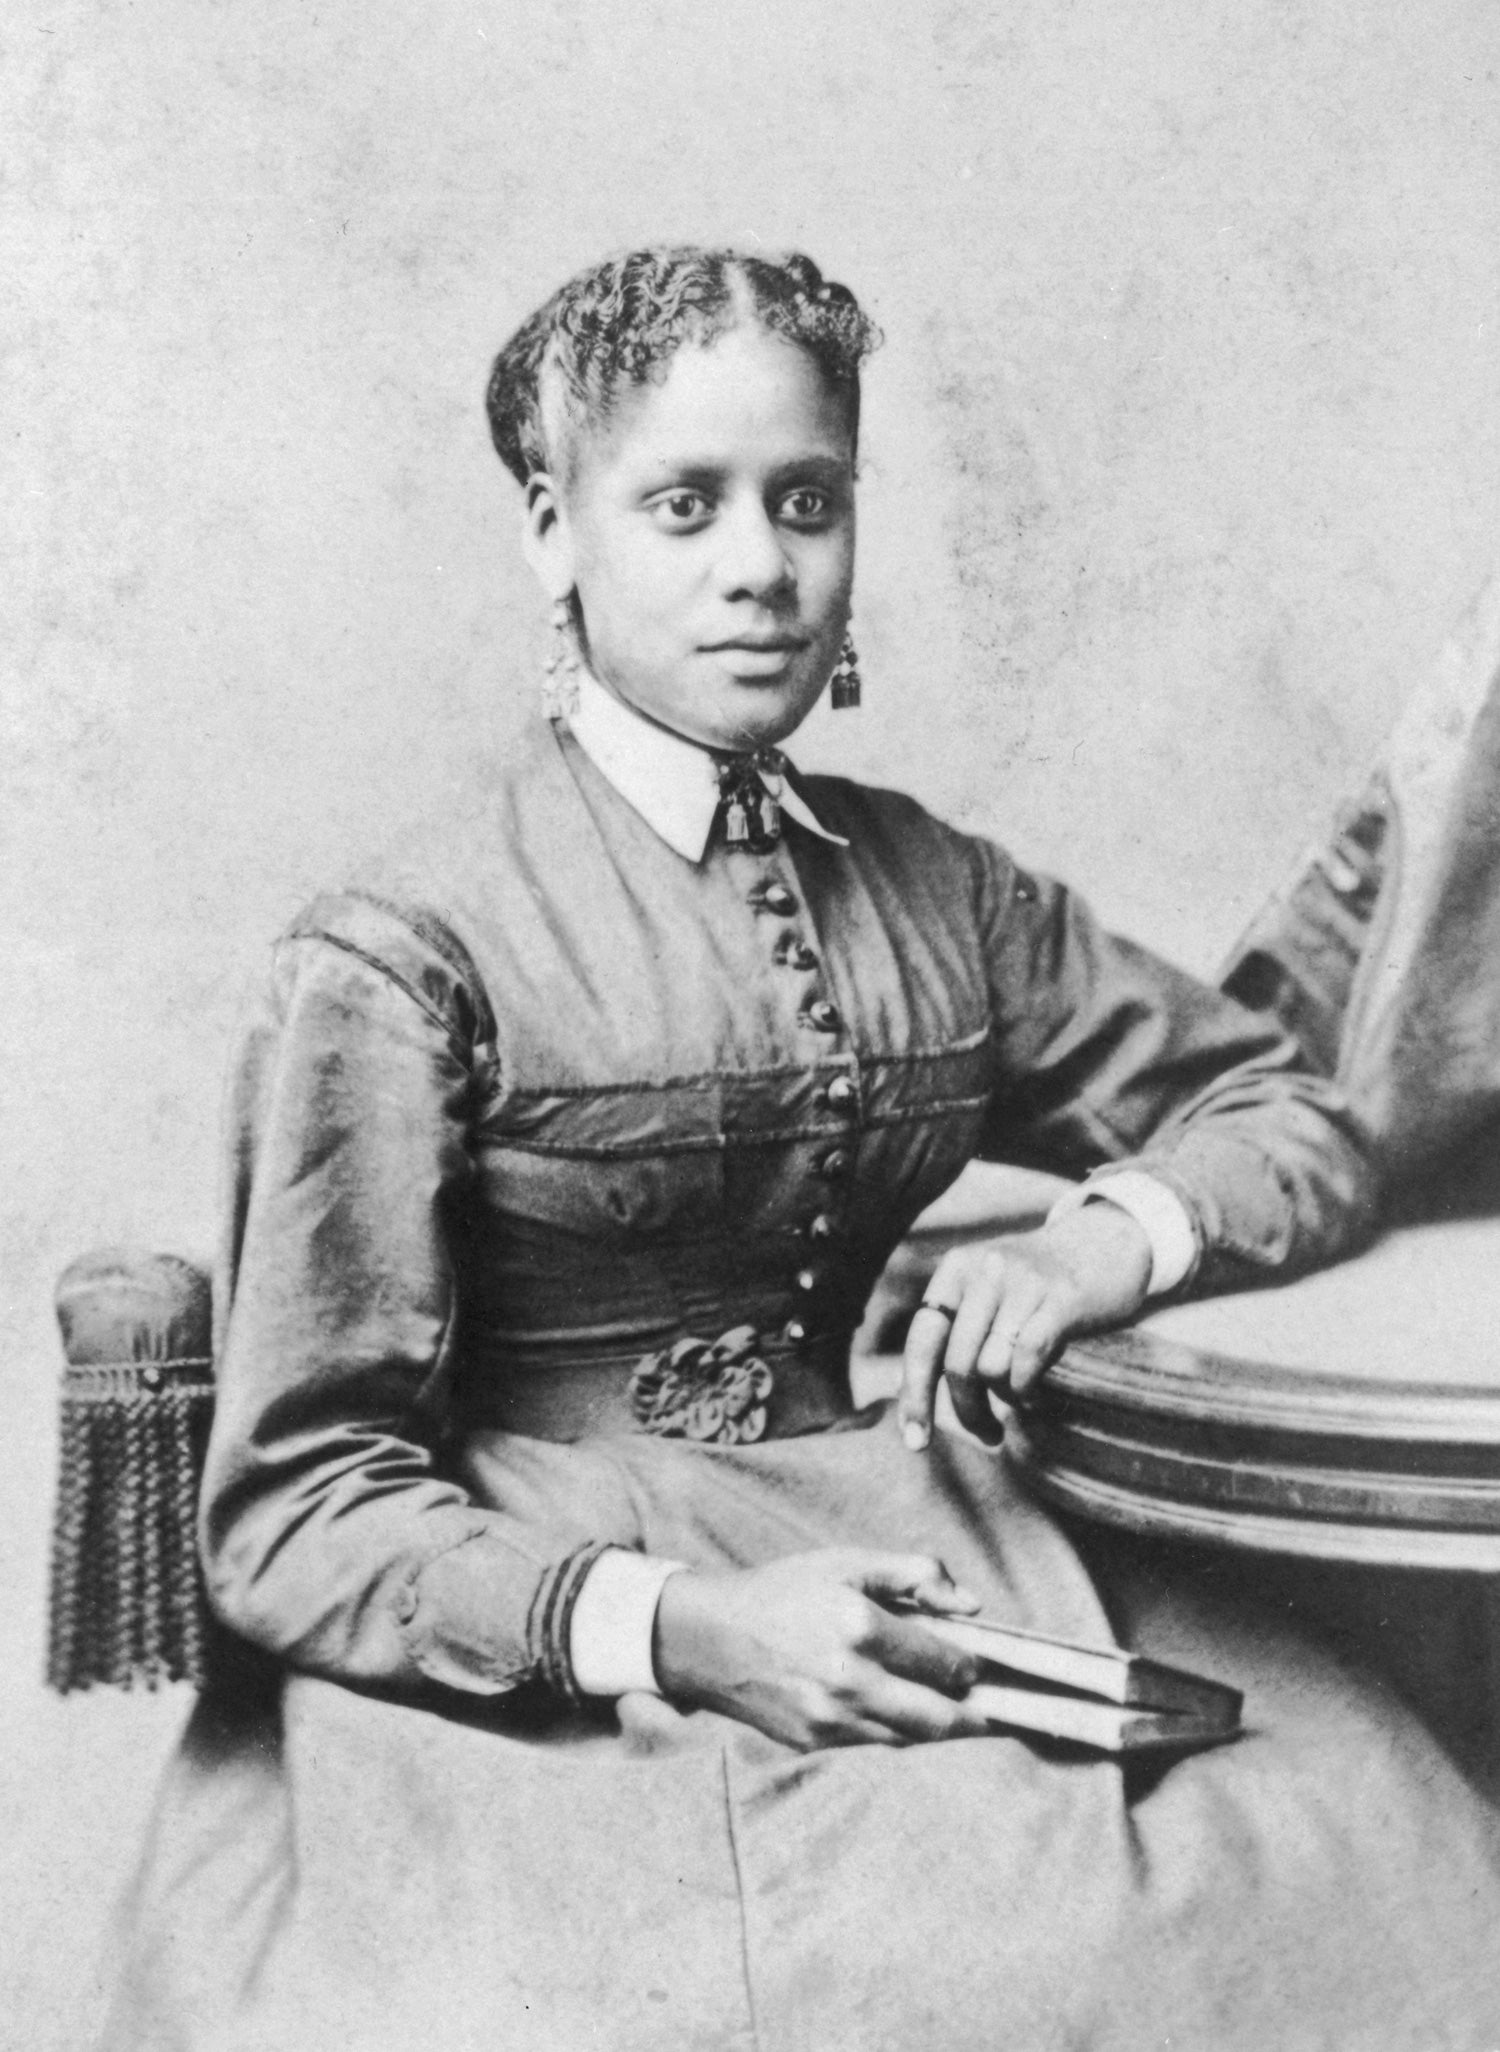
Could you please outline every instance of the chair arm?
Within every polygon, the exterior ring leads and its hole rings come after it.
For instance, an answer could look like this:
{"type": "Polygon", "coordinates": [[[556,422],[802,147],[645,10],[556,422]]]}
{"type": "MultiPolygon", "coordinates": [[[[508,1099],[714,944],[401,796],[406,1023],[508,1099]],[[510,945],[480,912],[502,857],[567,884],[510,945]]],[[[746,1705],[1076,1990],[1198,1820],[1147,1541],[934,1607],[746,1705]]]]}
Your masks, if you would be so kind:
{"type": "Polygon", "coordinates": [[[47,1682],[61,1693],[100,1684],[125,1687],[174,1680],[203,1681],[212,1632],[195,1542],[198,1491],[212,1410],[211,1285],[203,1269],[175,1255],[108,1247],[80,1256],[59,1277],[55,1300],[66,1363],[61,1380],[59,1478],[52,1538],[47,1682]]]}

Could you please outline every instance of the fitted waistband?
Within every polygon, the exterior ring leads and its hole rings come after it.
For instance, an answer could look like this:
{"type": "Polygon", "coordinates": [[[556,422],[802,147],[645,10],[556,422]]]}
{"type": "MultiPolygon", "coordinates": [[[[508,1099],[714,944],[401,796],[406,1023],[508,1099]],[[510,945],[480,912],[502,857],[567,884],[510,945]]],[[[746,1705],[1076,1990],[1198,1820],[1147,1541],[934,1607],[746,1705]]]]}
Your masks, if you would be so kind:
{"type": "MultiPolygon", "coordinates": [[[[643,1423],[633,1380],[644,1363],[663,1359],[670,1349],[659,1355],[597,1353],[586,1359],[547,1364],[503,1367],[497,1358],[492,1369],[464,1389],[458,1405],[461,1428],[492,1428],[552,1441],[571,1442],[597,1435],[647,1432],[712,1441],[733,1436],[643,1423]]],[[[744,1439],[793,1437],[824,1430],[856,1414],[849,1381],[850,1335],[842,1333],[792,1344],[774,1340],[754,1343],[755,1356],[770,1372],[770,1387],[764,1398],[764,1423],[760,1430],[736,1435],[744,1439]]]]}

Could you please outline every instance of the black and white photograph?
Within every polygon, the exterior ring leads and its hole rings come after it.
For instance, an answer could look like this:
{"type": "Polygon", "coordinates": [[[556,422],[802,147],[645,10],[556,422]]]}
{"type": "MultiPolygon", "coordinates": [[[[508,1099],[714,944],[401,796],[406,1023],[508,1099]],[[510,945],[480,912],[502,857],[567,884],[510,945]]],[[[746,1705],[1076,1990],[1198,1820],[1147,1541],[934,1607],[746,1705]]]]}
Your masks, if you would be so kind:
{"type": "Polygon", "coordinates": [[[1500,2052],[1500,14],[1483,0],[905,0],[446,0],[382,9],[343,0],[12,0],[0,27],[5,470],[0,531],[0,1355],[8,1426],[0,1531],[0,2046],[27,2052],[1500,2052]]]}

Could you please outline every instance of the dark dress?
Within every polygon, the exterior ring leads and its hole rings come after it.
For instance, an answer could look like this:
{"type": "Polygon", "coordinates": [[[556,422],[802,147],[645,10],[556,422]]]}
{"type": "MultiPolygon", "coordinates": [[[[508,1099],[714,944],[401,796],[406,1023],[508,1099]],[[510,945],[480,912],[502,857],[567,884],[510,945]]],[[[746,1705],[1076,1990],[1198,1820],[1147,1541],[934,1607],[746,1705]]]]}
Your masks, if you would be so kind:
{"type": "Polygon", "coordinates": [[[172,1772],[126,1917],[110,2047],[843,2048],[1473,2048],[1500,2043],[1500,1867],[1492,1821],[1416,1723],[1221,1576],[1162,1573],[1105,1538],[1072,1534],[1027,1498],[1003,1458],[948,1434],[913,1456],[883,1410],[851,1411],[842,1366],[871,1283],[911,1220],[979,1152],[1075,1172],[1136,1159],[1183,1197],[1204,1247],[1198,1285],[1279,1273],[1331,1254],[1361,1226],[1367,1186],[1335,1099],[1266,1025],[1097,929],[1073,899],[897,796],[815,778],[804,789],[842,849],[793,826],[768,856],[716,848],[697,866],[672,853],[563,733],[537,728],[485,808],[350,893],[318,901],[284,938],[237,1077],[216,1422],[204,1511],[209,1580],[224,1616],[270,1660],[205,1694],[172,1772]],[[998,1614],[1070,1636],[1131,1639],[1246,1688],[1249,1734],[1236,1745],[1145,1773],[1007,1738],[794,1755],[742,1726],[641,1695],[571,1707],[556,1694],[568,1603],[604,1543],[711,1565],[746,1565],[822,1545],[933,1551],[998,1614]],[[776,1378],[766,1439],[704,1445],[632,1429],[629,1380],[643,1353],[749,1325],[776,1378]]]}

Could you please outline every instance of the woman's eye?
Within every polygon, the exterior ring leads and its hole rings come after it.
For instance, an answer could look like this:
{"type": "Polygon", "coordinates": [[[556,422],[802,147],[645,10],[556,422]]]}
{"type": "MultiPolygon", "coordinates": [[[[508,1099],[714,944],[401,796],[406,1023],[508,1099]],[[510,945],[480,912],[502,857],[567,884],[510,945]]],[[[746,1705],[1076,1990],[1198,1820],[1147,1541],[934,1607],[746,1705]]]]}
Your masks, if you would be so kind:
{"type": "Polygon", "coordinates": [[[806,486],[789,493],[782,501],[782,516],[797,524],[810,525],[824,521],[829,514],[831,502],[828,493],[806,486]]]}
{"type": "Polygon", "coordinates": [[[685,490],[665,494],[655,502],[654,510],[667,527],[683,527],[697,524],[705,518],[709,510],[708,502],[702,493],[685,490]]]}

